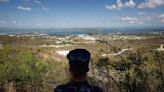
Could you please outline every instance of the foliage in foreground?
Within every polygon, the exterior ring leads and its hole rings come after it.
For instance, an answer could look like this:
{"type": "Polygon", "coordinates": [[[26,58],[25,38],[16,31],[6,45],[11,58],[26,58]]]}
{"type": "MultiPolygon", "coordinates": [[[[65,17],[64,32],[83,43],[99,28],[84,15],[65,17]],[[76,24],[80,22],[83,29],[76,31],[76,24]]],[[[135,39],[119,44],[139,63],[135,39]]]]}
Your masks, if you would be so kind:
{"type": "Polygon", "coordinates": [[[41,61],[35,54],[30,51],[23,48],[9,47],[5,47],[2,49],[0,49],[0,80],[0,86],[1,90],[8,90],[5,88],[9,86],[10,85],[11,85],[16,88],[16,90],[17,92],[21,92],[27,90],[35,91],[36,90],[41,90],[42,84],[43,75],[45,74],[46,70],[46,65],[41,62],[41,61]]]}
{"type": "Polygon", "coordinates": [[[95,74],[91,76],[100,76],[99,77],[95,79],[92,77],[91,82],[95,84],[95,83],[99,85],[100,86],[102,86],[105,91],[106,92],[164,92],[164,61],[163,63],[164,57],[164,52],[148,51],[147,52],[142,49],[140,49],[135,52],[127,53],[126,56],[123,56],[119,55],[116,57],[120,59],[119,60],[114,62],[110,61],[110,58],[106,58],[98,59],[100,60],[96,63],[93,63],[94,67],[97,67],[97,71],[99,71],[99,73],[97,75],[95,74]],[[107,79],[106,80],[106,81],[103,80],[107,79]]]}
{"type": "MultiPolygon", "coordinates": [[[[141,50],[136,51],[131,53],[127,53],[126,56],[118,56],[118,61],[111,61],[110,58],[103,58],[99,57],[97,62],[91,62],[89,75],[88,78],[90,82],[103,88],[105,92],[163,92],[164,90],[163,88],[164,84],[164,61],[163,63],[164,57],[164,53],[162,52],[147,51],[141,50]]],[[[66,70],[68,70],[68,68],[66,64],[61,62],[56,62],[51,59],[43,61],[43,59],[38,55],[40,54],[29,49],[20,47],[11,47],[7,46],[0,49],[0,92],[9,92],[11,88],[17,92],[53,92],[54,87],[60,84],[65,83],[68,79],[68,74],[66,70]]]]}

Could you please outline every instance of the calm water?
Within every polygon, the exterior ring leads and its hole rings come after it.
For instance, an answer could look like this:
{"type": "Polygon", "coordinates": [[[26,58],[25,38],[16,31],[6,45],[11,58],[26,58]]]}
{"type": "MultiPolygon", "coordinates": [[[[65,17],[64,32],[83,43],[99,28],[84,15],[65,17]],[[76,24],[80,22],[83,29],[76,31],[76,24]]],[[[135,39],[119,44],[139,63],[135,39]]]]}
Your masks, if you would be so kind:
{"type": "Polygon", "coordinates": [[[117,33],[126,34],[134,34],[147,33],[160,32],[164,32],[164,28],[41,28],[43,29],[37,28],[23,28],[25,29],[21,28],[0,28],[0,32],[1,36],[3,34],[27,34],[25,33],[32,34],[38,34],[45,33],[43,34],[53,35],[58,34],[56,35],[61,35],[72,34],[70,35],[85,34],[93,33],[100,34],[113,34],[117,33]]]}

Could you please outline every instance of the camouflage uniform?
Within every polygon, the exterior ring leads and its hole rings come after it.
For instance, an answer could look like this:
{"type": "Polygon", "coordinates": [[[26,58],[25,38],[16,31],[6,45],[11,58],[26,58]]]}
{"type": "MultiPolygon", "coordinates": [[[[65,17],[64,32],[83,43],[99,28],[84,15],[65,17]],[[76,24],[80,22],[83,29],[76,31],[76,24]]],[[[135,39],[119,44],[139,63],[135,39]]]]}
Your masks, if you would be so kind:
{"type": "Polygon", "coordinates": [[[101,88],[100,90],[100,88],[96,86],[92,86],[87,82],[78,83],[76,82],[70,82],[64,85],[61,85],[56,88],[54,92],[103,92],[101,88]]]}

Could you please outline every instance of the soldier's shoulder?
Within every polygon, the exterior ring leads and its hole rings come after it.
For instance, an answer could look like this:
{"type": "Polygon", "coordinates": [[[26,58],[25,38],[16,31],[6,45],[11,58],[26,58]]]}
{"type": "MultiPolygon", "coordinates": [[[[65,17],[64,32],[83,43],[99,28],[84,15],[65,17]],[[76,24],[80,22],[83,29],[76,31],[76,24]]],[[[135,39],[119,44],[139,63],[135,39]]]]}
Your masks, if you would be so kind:
{"type": "MultiPolygon", "coordinates": [[[[75,88],[76,90],[77,86],[71,83],[67,83],[67,84],[57,86],[54,91],[55,92],[63,92],[67,91],[71,89],[74,89],[75,88]]],[[[91,90],[87,92],[103,92],[102,88],[100,88],[100,87],[88,84],[87,84],[81,88],[84,89],[86,89],[91,90]]]]}
{"type": "Polygon", "coordinates": [[[54,91],[55,92],[63,92],[67,90],[71,87],[73,86],[71,82],[61,85],[57,86],[54,91]]]}
{"type": "Polygon", "coordinates": [[[97,86],[93,86],[94,92],[103,92],[102,88],[101,88],[97,86]]]}
{"type": "Polygon", "coordinates": [[[65,90],[65,85],[61,85],[57,86],[54,90],[54,92],[63,92],[64,88],[65,90]]]}

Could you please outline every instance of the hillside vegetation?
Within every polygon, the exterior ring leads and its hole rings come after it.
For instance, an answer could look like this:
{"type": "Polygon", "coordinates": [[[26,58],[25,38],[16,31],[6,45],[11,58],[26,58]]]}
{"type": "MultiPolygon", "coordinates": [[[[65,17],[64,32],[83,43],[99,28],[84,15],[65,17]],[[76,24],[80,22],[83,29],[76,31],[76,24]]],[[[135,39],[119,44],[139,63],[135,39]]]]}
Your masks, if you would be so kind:
{"type": "MultiPolygon", "coordinates": [[[[9,37],[5,38],[5,40],[1,40],[2,45],[4,45],[0,47],[0,92],[53,92],[54,88],[59,84],[63,84],[69,81],[70,77],[68,63],[66,59],[59,59],[62,58],[66,58],[56,55],[54,55],[53,51],[58,50],[80,48],[85,48],[91,51],[92,56],[90,64],[90,70],[88,74],[88,80],[91,84],[99,86],[103,88],[104,92],[164,92],[164,52],[154,50],[161,44],[163,44],[163,38],[156,37],[149,39],[144,40],[114,41],[110,43],[98,43],[78,44],[73,47],[58,48],[38,47],[38,45],[46,44],[50,44],[54,42],[45,42],[45,39],[41,37],[35,39],[27,38],[21,39],[23,38],[14,38],[15,40],[9,37]],[[105,53],[112,53],[120,51],[120,49],[128,47],[129,46],[133,47],[134,50],[126,52],[122,54],[115,56],[105,56],[105,57],[100,54],[105,53]],[[31,42],[35,42],[34,44],[31,42]]],[[[2,36],[1,39],[4,39],[2,36]]]]}

